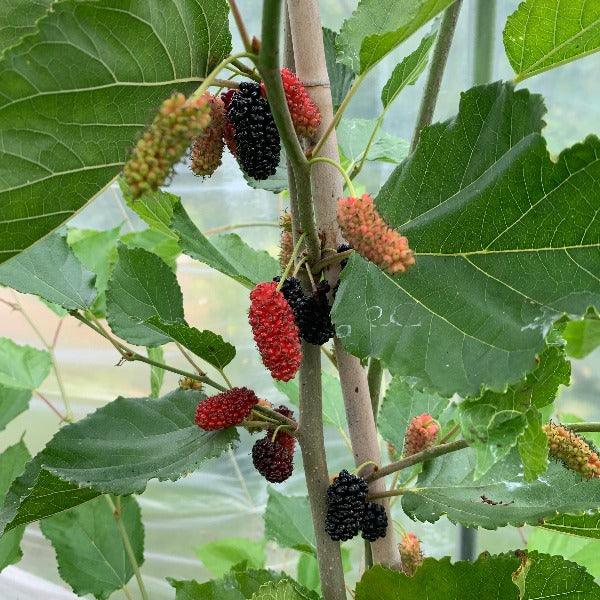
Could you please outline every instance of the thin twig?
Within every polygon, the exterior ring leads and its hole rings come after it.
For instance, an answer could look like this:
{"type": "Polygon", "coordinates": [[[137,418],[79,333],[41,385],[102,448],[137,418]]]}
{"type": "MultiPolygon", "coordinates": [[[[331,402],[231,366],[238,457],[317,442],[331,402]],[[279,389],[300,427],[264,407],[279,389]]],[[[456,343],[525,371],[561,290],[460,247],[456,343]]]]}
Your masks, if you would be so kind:
{"type": "Polygon", "coordinates": [[[317,262],[312,266],[312,271],[314,275],[318,273],[327,267],[331,265],[336,264],[351,257],[355,250],[351,249],[339,253],[333,254],[322,259],[317,262]]]}
{"type": "Polygon", "coordinates": [[[297,428],[297,423],[292,419],[276,411],[265,406],[259,405],[253,406],[253,410],[274,420],[285,425],[289,426],[296,431],[297,428]]]}
{"type": "Polygon", "coordinates": [[[252,51],[252,42],[247,30],[246,26],[238,6],[236,0],[228,0],[231,12],[233,16],[245,49],[249,52],[252,51]]]}
{"type": "Polygon", "coordinates": [[[199,375],[204,375],[206,374],[194,360],[186,350],[179,342],[175,342],[175,344],[181,353],[191,366],[197,371],[199,375]]]}
{"type": "Polygon", "coordinates": [[[412,488],[395,488],[397,489],[388,490],[381,492],[372,493],[367,496],[367,500],[373,500],[398,496],[404,495],[408,491],[412,488]]]}
{"type": "Polygon", "coordinates": [[[259,222],[238,223],[227,225],[217,227],[209,229],[203,232],[205,236],[209,236],[225,232],[243,228],[266,227],[270,227],[279,228],[279,223],[275,222],[257,221],[259,222]]]}
{"type": "Polygon", "coordinates": [[[37,390],[35,390],[35,394],[57,415],[62,422],[67,422],[67,418],[49,401],[47,397],[37,390]]]}

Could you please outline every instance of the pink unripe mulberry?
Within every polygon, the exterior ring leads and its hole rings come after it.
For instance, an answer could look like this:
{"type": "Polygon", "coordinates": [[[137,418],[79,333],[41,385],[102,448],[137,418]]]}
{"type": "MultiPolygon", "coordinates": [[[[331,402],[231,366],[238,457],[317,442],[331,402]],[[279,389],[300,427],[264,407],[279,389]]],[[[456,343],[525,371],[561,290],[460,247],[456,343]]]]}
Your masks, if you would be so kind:
{"type": "Polygon", "coordinates": [[[598,455],[594,450],[584,439],[568,428],[551,422],[542,427],[547,436],[548,440],[549,454],[563,463],[567,468],[578,472],[586,478],[596,478],[600,477],[600,459],[598,455]]]}
{"type": "Polygon", "coordinates": [[[191,156],[191,169],[194,174],[198,176],[205,177],[212,175],[221,164],[224,145],[225,110],[223,101],[219,96],[209,95],[208,99],[211,121],[207,128],[193,141],[191,156]]]}
{"type": "Polygon", "coordinates": [[[288,381],[292,379],[299,369],[302,357],[299,331],[294,319],[293,311],[281,292],[276,289],[276,282],[265,282],[257,285],[252,291],[250,295],[251,304],[249,312],[249,320],[255,341],[264,364],[274,378],[281,381],[288,381]]]}
{"type": "Polygon", "coordinates": [[[405,434],[404,451],[404,457],[410,456],[427,449],[431,448],[435,443],[439,430],[439,425],[430,414],[425,413],[420,415],[413,417],[408,426],[405,434]]]}
{"type": "Polygon", "coordinates": [[[359,198],[350,197],[339,199],[337,213],[338,222],[345,238],[359,254],[377,265],[383,270],[393,275],[397,273],[406,271],[415,261],[412,251],[409,247],[407,238],[388,226],[376,210],[373,200],[368,193],[359,198]]]}
{"type": "Polygon", "coordinates": [[[410,576],[414,575],[415,571],[423,561],[423,555],[421,550],[420,541],[416,535],[412,533],[408,533],[403,536],[399,546],[401,561],[401,566],[402,570],[406,575],[410,576]]]}

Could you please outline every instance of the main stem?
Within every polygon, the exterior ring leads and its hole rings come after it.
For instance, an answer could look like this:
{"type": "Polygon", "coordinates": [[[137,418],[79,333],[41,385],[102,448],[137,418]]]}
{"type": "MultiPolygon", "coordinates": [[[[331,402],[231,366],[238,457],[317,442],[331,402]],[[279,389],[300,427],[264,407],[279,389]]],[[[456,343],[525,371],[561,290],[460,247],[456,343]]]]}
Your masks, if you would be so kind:
{"type": "Polygon", "coordinates": [[[476,4],[475,29],[475,33],[473,45],[473,81],[474,85],[480,85],[489,83],[492,79],[493,67],[493,57],[495,36],[496,12],[496,0],[477,0],[476,4]]]}

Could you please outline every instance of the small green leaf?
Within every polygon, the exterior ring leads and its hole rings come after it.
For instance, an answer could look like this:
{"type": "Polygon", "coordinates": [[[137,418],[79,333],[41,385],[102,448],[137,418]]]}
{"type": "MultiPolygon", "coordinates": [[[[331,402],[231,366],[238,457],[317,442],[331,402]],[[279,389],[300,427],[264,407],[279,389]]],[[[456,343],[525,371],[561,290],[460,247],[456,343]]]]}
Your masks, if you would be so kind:
{"type": "Polygon", "coordinates": [[[201,331],[183,321],[175,322],[167,322],[155,316],[145,322],[153,328],[163,333],[173,340],[181,344],[202,359],[218,369],[222,369],[228,365],[235,357],[236,351],[234,346],[224,341],[222,337],[208,330],[201,331]]]}
{"type": "MultiPolygon", "coordinates": [[[[121,588],[130,580],[134,573],[120,534],[111,508],[104,497],[100,497],[85,504],[44,520],[41,524],[42,533],[52,544],[56,553],[59,573],[62,579],[71,586],[75,594],[79,596],[91,594],[99,600],[106,600],[115,591],[121,588]]],[[[139,506],[132,496],[121,498],[120,520],[125,528],[138,565],[144,564],[144,530],[139,506]]]]}
{"type": "Polygon", "coordinates": [[[531,409],[525,412],[526,424],[524,431],[518,441],[517,447],[523,464],[525,480],[532,481],[541,475],[546,471],[548,463],[548,440],[546,435],[542,428],[543,420],[541,412],[536,409],[531,409]]]}
{"type": "Polygon", "coordinates": [[[9,422],[28,408],[31,395],[31,390],[25,389],[19,389],[0,385],[0,432],[4,429],[9,422]]]}
{"type": "Polygon", "coordinates": [[[96,296],[96,291],[94,287],[95,276],[93,272],[84,267],[70,248],[65,239],[57,234],[53,234],[37,243],[9,261],[0,266],[0,283],[23,293],[33,294],[67,309],[84,309],[90,307],[96,296]]]}
{"type": "Polygon", "coordinates": [[[401,43],[426,23],[450,5],[455,0],[411,0],[399,2],[395,0],[361,0],[353,14],[343,24],[336,43],[339,61],[350,67],[358,74],[364,73],[370,69],[401,43]]]}
{"type": "Polygon", "coordinates": [[[509,16],[504,31],[504,44],[507,55],[519,81],[598,51],[600,47],[600,4],[594,1],[582,0],[570,0],[566,3],[559,0],[524,0],[515,12],[509,16]]]}
{"type": "Polygon", "coordinates": [[[297,574],[296,578],[299,583],[305,587],[318,593],[320,592],[320,578],[318,566],[318,562],[315,556],[311,554],[301,553],[298,560],[297,567],[297,574]]]}
{"type": "Polygon", "coordinates": [[[595,311],[592,313],[588,313],[582,320],[569,321],[561,333],[562,336],[566,342],[566,349],[567,355],[577,359],[583,359],[600,345],[600,318],[595,311]]]}
{"type": "Polygon", "coordinates": [[[327,69],[330,82],[333,105],[336,110],[342,102],[347,94],[355,78],[355,74],[353,70],[341,62],[337,62],[336,47],[336,41],[338,33],[328,28],[323,27],[323,39],[327,69]]]}
{"type": "Polygon", "coordinates": [[[107,321],[115,334],[133,344],[149,346],[161,345],[170,341],[169,337],[146,323],[154,315],[167,322],[179,321],[184,318],[182,293],[175,275],[164,261],[154,254],[142,249],[128,249],[121,245],[118,250],[118,260],[108,284],[107,295],[107,321]]]}
{"type": "Polygon", "coordinates": [[[312,520],[308,497],[304,496],[287,496],[269,487],[268,492],[268,500],[264,517],[265,525],[265,538],[277,542],[281,547],[293,549],[309,553],[316,553],[316,545],[312,520]]]}
{"type": "Polygon", "coordinates": [[[129,248],[142,248],[157,255],[165,261],[173,271],[176,269],[176,260],[181,252],[177,239],[170,235],[168,236],[160,231],[149,228],[144,230],[124,234],[121,238],[121,242],[129,248]]]}
{"type": "Polygon", "coordinates": [[[243,242],[239,236],[232,234],[217,236],[209,240],[198,230],[185,211],[182,205],[179,203],[174,206],[172,228],[179,236],[180,244],[183,252],[228,276],[249,288],[262,281],[269,281],[280,272],[278,261],[263,251],[256,251],[243,242]]]}
{"type": "Polygon", "coordinates": [[[600,539],[600,514],[596,512],[591,514],[575,515],[559,515],[549,520],[545,520],[542,526],[547,529],[575,536],[596,539],[600,539]]]}
{"type": "Polygon", "coordinates": [[[413,85],[427,66],[429,55],[437,36],[437,27],[432,32],[424,37],[416,50],[402,60],[395,68],[387,82],[382,90],[381,97],[382,104],[385,109],[394,101],[402,90],[408,85],[413,85]]]}
{"type": "MultiPolygon", "coordinates": [[[[159,397],[165,374],[165,370],[159,367],[152,365],[150,367],[150,379],[151,397],[155,398],[159,397]]],[[[148,358],[149,358],[157,362],[164,363],[164,352],[162,347],[157,347],[153,348],[151,347],[147,349],[148,358]]]]}
{"type": "Polygon", "coordinates": [[[7,48],[16,44],[24,37],[35,32],[35,25],[37,20],[44,15],[50,6],[53,0],[4,0],[0,5],[0,55],[7,48]]]}
{"type": "Polygon", "coordinates": [[[264,541],[255,541],[247,538],[231,537],[208,542],[201,545],[196,548],[196,554],[213,576],[217,577],[221,577],[227,573],[234,565],[245,562],[247,567],[255,569],[260,569],[264,567],[266,560],[264,545],[264,541]]]}
{"type": "Polygon", "coordinates": [[[252,600],[319,600],[317,594],[305,588],[296,582],[289,579],[283,579],[276,582],[269,582],[265,584],[252,596],[252,600]]]}
{"type": "Polygon", "coordinates": [[[31,390],[38,389],[50,372],[51,366],[51,359],[49,353],[44,350],[39,350],[29,346],[21,346],[7,338],[0,338],[0,385],[18,389],[31,390]]]}

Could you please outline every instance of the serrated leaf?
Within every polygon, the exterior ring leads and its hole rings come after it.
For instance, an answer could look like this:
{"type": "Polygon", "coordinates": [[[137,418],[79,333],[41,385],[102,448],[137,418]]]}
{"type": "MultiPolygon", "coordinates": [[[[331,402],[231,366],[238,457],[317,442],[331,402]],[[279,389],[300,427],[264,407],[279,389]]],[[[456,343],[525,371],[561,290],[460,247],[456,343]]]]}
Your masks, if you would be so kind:
{"type": "Polygon", "coordinates": [[[30,346],[21,346],[7,338],[0,338],[0,385],[25,390],[33,390],[39,387],[49,374],[51,366],[50,354],[44,350],[39,350],[30,346]]]}
{"type": "Polygon", "coordinates": [[[241,563],[245,563],[246,567],[256,569],[264,567],[266,560],[264,541],[257,541],[246,538],[236,537],[230,537],[216,540],[202,544],[196,548],[196,554],[208,570],[216,577],[222,577],[235,565],[241,563]]]}
{"type": "Polygon", "coordinates": [[[148,323],[149,318],[155,316],[167,322],[184,320],[183,296],[175,275],[164,261],[154,254],[142,249],[129,249],[121,245],[118,249],[118,259],[108,284],[106,295],[107,301],[107,320],[113,332],[130,343],[147,346],[156,346],[169,342],[170,338],[148,323]]]}
{"type": "MultiPolygon", "coordinates": [[[[85,504],[44,520],[41,524],[42,533],[51,542],[56,554],[59,574],[78,596],[91,594],[99,600],[106,600],[115,591],[121,588],[130,580],[134,573],[120,534],[111,508],[104,497],[100,497],[85,504]]],[[[144,529],[141,519],[141,511],[135,499],[129,496],[121,499],[120,520],[125,528],[138,565],[144,563],[144,529]]]]}
{"type": "MultiPolygon", "coordinates": [[[[0,265],[0,283],[23,293],[33,294],[67,309],[84,309],[90,307],[97,294],[94,287],[95,275],[82,264],[62,236],[54,234],[40,241],[9,261],[0,265]]],[[[4,261],[0,250],[0,262],[4,261]]]]}
{"type": "Polygon", "coordinates": [[[600,47],[600,4],[594,1],[582,0],[572,0],[565,2],[558,0],[524,0],[515,12],[509,16],[504,31],[504,45],[509,60],[517,75],[516,80],[524,79],[598,51],[600,47]]]}
{"type": "Polygon", "coordinates": [[[172,229],[178,234],[181,247],[183,252],[205,264],[230,277],[249,288],[262,281],[269,281],[279,273],[279,263],[266,252],[254,250],[242,241],[238,235],[232,234],[216,236],[209,239],[200,232],[191,220],[182,205],[179,203],[174,206],[173,214],[172,229]]]}
{"type": "Polygon", "coordinates": [[[169,266],[172,270],[176,270],[176,260],[181,252],[177,239],[171,236],[167,236],[160,231],[149,228],[141,231],[137,231],[124,234],[121,238],[121,242],[129,248],[141,248],[153,253],[163,259],[169,266]]]}
{"type": "Polygon", "coordinates": [[[437,28],[422,39],[417,49],[401,61],[394,69],[390,77],[381,92],[381,100],[385,110],[390,105],[407,85],[413,85],[417,80],[427,65],[431,49],[437,37],[437,28]]]}
{"type": "Polygon", "coordinates": [[[316,553],[316,544],[308,496],[287,496],[269,487],[267,505],[264,517],[266,539],[277,542],[281,547],[293,549],[309,553],[316,553]]]}
{"type": "MultiPolygon", "coordinates": [[[[150,396],[154,398],[158,398],[163,384],[165,373],[165,369],[151,365],[150,368],[150,387],[151,391],[150,396]]],[[[164,363],[164,352],[162,347],[157,347],[153,348],[147,348],[148,359],[149,358],[157,362],[164,363]]]]}
{"type": "Polygon", "coordinates": [[[537,410],[529,410],[525,413],[526,425],[524,430],[518,441],[517,445],[523,465],[525,480],[532,481],[541,475],[546,472],[548,461],[548,438],[542,428],[543,420],[542,414],[537,410]]]}
{"type": "Polygon", "coordinates": [[[340,62],[337,62],[336,47],[336,41],[338,33],[326,27],[323,27],[323,40],[327,69],[330,82],[332,99],[333,105],[336,110],[342,102],[354,80],[355,74],[353,70],[340,62]]]}
{"type": "Polygon", "coordinates": [[[378,430],[385,440],[390,443],[401,453],[404,447],[405,432],[412,418],[423,413],[429,413],[436,420],[448,405],[449,400],[434,393],[417,389],[402,378],[394,377],[387,389],[383,398],[378,416],[378,430]]]}
{"type": "Polygon", "coordinates": [[[600,344],[600,319],[596,312],[588,313],[582,320],[569,321],[564,328],[561,333],[566,343],[566,349],[567,355],[577,359],[582,359],[595,350],[600,344]]]}
{"type": "Polygon", "coordinates": [[[145,322],[153,328],[162,332],[174,341],[178,342],[202,359],[218,369],[223,369],[232,361],[236,354],[236,350],[234,346],[227,342],[220,336],[208,330],[199,330],[183,321],[173,322],[167,322],[155,316],[145,322]]]}
{"type": "Polygon", "coordinates": [[[0,432],[4,429],[10,421],[23,412],[28,408],[29,403],[31,396],[31,390],[25,389],[19,389],[0,385],[0,432]]]}
{"type": "Polygon", "coordinates": [[[600,539],[600,515],[596,512],[591,514],[575,515],[559,515],[552,519],[544,521],[542,527],[550,530],[581,537],[596,539],[600,539]]]}
{"type": "Polygon", "coordinates": [[[37,20],[44,15],[50,6],[53,0],[4,0],[0,5],[0,57],[4,50],[18,43],[21,39],[27,35],[35,32],[35,25],[37,20]]]}
{"type": "Polygon", "coordinates": [[[418,29],[450,5],[455,0],[404,0],[400,2],[396,0],[361,0],[353,14],[343,24],[336,43],[339,61],[350,67],[358,74],[366,72],[418,29]]]}
{"type": "Polygon", "coordinates": [[[147,398],[119,398],[77,422],[66,426],[59,430],[41,453],[30,462],[24,474],[12,484],[0,516],[0,530],[47,517],[88,501],[102,493],[125,495],[143,492],[149,479],[174,480],[195,470],[205,461],[220,455],[237,440],[237,432],[232,428],[215,432],[206,432],[199,429],[194,421],[195,410],[199,401],[206,396],[198,392],[177,389],[159,399],[147,398]],[[50,495],[53,499],[52,504],[46,501],[50,495]]]}
{"type": "Polygon", "coordinates": [[[402,503],[405,511],[413,519],[435,522],[445,513],[451,521],[467,526],[494,529],[507,525],[538,524],[543,519],[550,519],[561,513],[579,513],[600,508],[600,479],[585,480],[578,473],[569,470],[556,461],[551,461],[544,476],[532,482],[526,482],[518,452],[514,450],[479,480],[474,481],[473,477],[476,461],[475,452],[469,448],[427,462],[415,487],[403,497],[402,503]]]}
{"type": "Polygon", "coordinates": [[[289,579],[283,579],[276,582],[269,582],[265,584],[252,596],[252,600],[320,600],[317,594],[305,588],[296,582],[289,579]]]}
{"type": "Polygon", "coordinates": [[[333,312],[337,332],[347,350],[359,357],[376,356],[395,374],[419,377],[425,385],[446,394],[476,395],[484,385],[497,391],[518,380],[534,367],[534,357],[543,347],[546,328],[563,313],[582,315],[590,305],[600,304],[599,250],[600,226],[592,200],[600,189],[600,140],[594,137],[563,152],[556,162],[551,161],[540,133],[544,108],[540,98],[500,83],[471,89],[462,96],[457,118],[425,129],[415,152],[394,171],[377,198],[378,209],[389,224],[407,235],[416,256],[416,265],[406,273],[391,277],[355,254],[344,269],[333,312]]]}
{"type": "Polygon", "coordinates": [[[121,170],[134,142],[162,101],[175,90],[189,94],[203,78],[231,49],[226,0],[105,0],[99,2],[65,1],[57,3],[37,24],[37,32],[5,52],[0,64],[0,262],[23,250],[62,224],[106,186],[121,170]]]}

